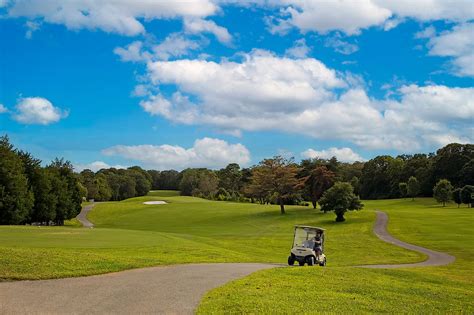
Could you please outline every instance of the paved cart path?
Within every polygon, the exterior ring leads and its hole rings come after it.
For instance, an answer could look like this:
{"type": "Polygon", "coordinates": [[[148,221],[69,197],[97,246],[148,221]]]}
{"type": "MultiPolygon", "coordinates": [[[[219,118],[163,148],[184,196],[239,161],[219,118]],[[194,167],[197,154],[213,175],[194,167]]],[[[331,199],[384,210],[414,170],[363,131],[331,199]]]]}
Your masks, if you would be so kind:
{"type": "Polygon", "coordinates": [[[94,226],[87,218],[87,214],[91,211],[94,206],[94,204],[92,204],[82,207],[81,211],[77,217],[76,217],[84,227],[90,228],[94,226]]]}
{"type": "Polygon", "coordinates": [[[208,291],[235,279],[242,277],[259,270],[277,267],[279,265],[248,263],[228,263],[224,264],[194,264],[157,267],[138,269],[95,276],[49,280],[6,282],[0,283],[0,314],[73,314],[122,314],[157,313],[188,314],[193,313],[203,295],[208,291]]]}
{"type": "Polygon", "coordinates": [[[455,257],[451,255],[441,252],[434,251],[423,247],[406,243],[395,238],[390,235],[387,230],[388,216],[385,212],[380,211],[376,211],[377,216],[374,228],[374,232],[377,236],[377,237],[386,242],[407,249],[419,252],[427,255],[428,259],[422,262],[406,264],[371,265],[359,266],[366,268],[398,268],[415,267],[438,266],[446,265],[451,263],[455,261],[455,257]]]}

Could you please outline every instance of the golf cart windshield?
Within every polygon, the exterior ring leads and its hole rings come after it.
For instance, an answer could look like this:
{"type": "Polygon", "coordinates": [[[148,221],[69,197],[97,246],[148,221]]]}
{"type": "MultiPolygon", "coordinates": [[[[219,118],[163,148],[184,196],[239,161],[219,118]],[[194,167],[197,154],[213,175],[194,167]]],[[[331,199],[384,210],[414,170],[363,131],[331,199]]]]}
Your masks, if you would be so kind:
{"type": "Polygon", "coordinates": [[[323,230],[318,228],[310,227],[296,226],[295,229],[294,239],[293,243],[293,247],[297,247],[314,248],[315,242],[315,238],[320,239],[322,245],[324,241],[324,237],[323,230]]]}

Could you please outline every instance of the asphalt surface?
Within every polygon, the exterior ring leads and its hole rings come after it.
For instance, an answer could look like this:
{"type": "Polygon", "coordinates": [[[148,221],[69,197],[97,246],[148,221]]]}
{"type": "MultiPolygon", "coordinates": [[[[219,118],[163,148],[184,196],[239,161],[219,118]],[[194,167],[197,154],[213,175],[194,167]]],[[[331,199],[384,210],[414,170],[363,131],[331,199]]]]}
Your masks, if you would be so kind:
{"type": "Polygon", "coordinates": [[[83,226],[84,227],[91,228],[94,226],[87,218],[87,214],[91,211],[94,206],[94,204],[89,205],[85,206],[84,206],[79,214],[76,218],[78,219],[83,226]]]}
{"type": "Polygon", "coordinates": [[[439,266],[446,265],[451,263],[455,261],[455,257],[451,255],[444,253],[435,251],[419,246],[406,243],[395,238],[391,236],[388,232],[386,228],[388,223],[388,215],[384,212],[380,211],[376,211],[377,215],[375,224],[374,228],[374,232],[377,236],[377,237],[386,242],[407,249],[422,253],[427,255],[428,259],[422,262],[406,264],[396,264],[374,265],[368,265],[360,266],[358,267],[371,268],[399,268],[416,267],[439,266]]]}
{"type": "Polygon", "coordinates": [[[246,263],[227,263],[225,264],[194,264],[157,267],[138,269],[95,276],[49,280],[6,282],[0,283],[0,314],[138,314],[142,313],[177,314],[192,314],[204,294],[208,291],[235,279],[240,278],[259,270],[277,267],[279,265],[246,263]]]}

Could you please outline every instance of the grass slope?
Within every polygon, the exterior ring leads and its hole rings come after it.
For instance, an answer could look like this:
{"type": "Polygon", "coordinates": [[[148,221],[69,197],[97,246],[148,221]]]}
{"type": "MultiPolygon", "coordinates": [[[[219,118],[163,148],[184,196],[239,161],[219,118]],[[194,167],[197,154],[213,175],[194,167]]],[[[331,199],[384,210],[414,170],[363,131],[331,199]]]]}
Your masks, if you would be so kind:
{"type": "Polygon", "coordinates": [[[371,233],[375,214],[371,211],[363,211],[349,214],[347,223],[335,224],[333,214],[324,214],[309,207],[288,207],[288,215],[280,216],[278,207],[238,203],[214,202],[196,198],[178,196],[174,192],[153,192],[151,196],[130,199],[120,202],[98,203],[87,217],[96,225],[94,229],[71,227],[42,227],[6,226],[0,227],[0,279],[38,279],[89,275],[155,265],[198,262],[285,262],[292,240],[293,224],[304,224],[322,226],[328,229],[327,252],[331,266],[344,266],[367,263],[388,263],[416,261],[421,259],[420,255],[381,242],[371,233]],[[144,205],[143,201],[166,200],[168,205],[144,205]],[[363,256],[359,253],[366,248],[370,248],[369,252],[363,256]]]}
{"type": "MultiPolygon", "coordinates": [[[[326,268],[281,268],[259,272],[209,292],[203,299],[198,311],[200,313],[296,313],[319,312],[353,313],[378,312],[401,313],[474,313],[474,278],[473,274],[474,246],[474,234],[472,229],[474,213],[471,209],[451,206],[444,208],[434,204],[433,199],[420,199],[414,202],[407,200],[366,201],[366,212],[379,208],[389,213],[389,231],[399,239],[440,251],[445,251],[457,257],[454,264],[442,267],[410,268],[391,270],[378,270],[339,266],[330,266],[326,268]]],[[[360,255],[364,257],[369,253],[361,248],[360,255]]]]}

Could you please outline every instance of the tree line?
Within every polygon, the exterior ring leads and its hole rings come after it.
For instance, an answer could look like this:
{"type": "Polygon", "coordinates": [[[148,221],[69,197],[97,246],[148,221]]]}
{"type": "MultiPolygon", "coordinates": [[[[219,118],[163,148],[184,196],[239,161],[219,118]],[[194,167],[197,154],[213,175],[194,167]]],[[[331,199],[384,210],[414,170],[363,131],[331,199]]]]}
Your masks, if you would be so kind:
{"type": "Polygon", "coordinates": [[[35,158],[31,154],[14,148],[6,135],[0,139],[0,224],[29,224],[34,223],[63,225],[64,221],[75,217],[80,212],[82,199],[85,191],[73,170],[72,163],[57,158],[45,167],[41,167],[41,161],[35,158]]]}
{"type": "Polygon", "coordinates": [[[441,204],[453,200],[460,205],[473,203],[471,197],[474,192],[474,145],[453,143],[439,149],[436,153],[392,156],[378,156],[366,162],[343,163],[334,158],[328,159],[306,159],[299,162],[279,156],[263,160],[258,164],[248,168],[242,168],[234,162],[219,170],[212,170],[204,168],[189,168],[179,172],[175,170],[145,170],[138,166],[122,169],[102,169],[96,172],[85,170],[75,173],[70,162],[58,159],[43,168],[40,161],[28,153],[14,148],[7,137],[0,137],[0,224],[22,224],[35,222],[61,225],[66,220],[75,217],[80,210],[82,200],[115,201],[145,195],[152,189],[180,190],[181,194],[222,201],[249,202],[279,205],[281,213],[285,213],[285,206],[294,204],[320,206],[322,211],[336,210],[337,220],[344,221],[344,211],[361,209],[360,199],[384,199],[405,197],[434,196],[441,204]]]}

